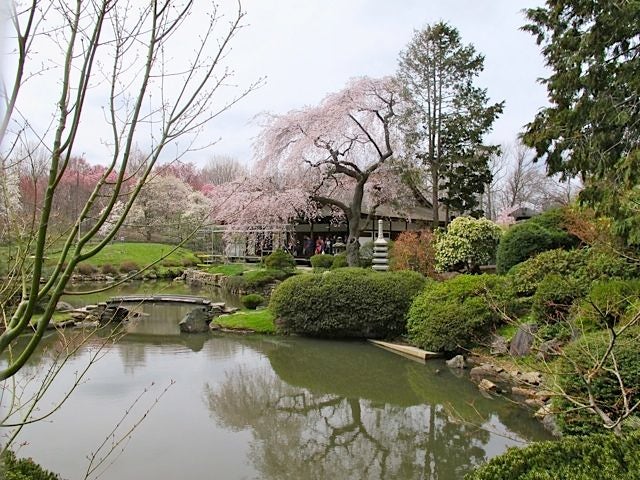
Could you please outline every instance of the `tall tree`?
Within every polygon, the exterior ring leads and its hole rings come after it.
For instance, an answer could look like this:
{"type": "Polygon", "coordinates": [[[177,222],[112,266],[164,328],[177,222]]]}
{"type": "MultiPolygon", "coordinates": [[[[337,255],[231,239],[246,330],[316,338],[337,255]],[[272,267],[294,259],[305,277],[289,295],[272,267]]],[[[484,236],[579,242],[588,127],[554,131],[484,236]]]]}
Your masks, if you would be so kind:
{"type": "Polygon", "coordinates": [[[474,85],[474,81],[484,67],[484,57],[477,53],[473,45],[464,45],[457,29],[445,23],[439,22],[415,33],[413,38],[401,55],[397,74],[407,106],[403,116],[403,122],[406,133],[406,145],[405,160],[414,169],[413,173],[404,176],[417,200],[433,208],[433,223],[436,227],[440,221],[439,211],[441,202],[449,208],[464,212],[474,212],[478,203],[477,194],[482,193],[484,186],[490,180],[489,157],[498,147],[483,145],[483,137],[503,109],[503,102],[490,104],[487,91],[474,85]],[[431,197],[425,195],[422,179],[426,180],[431,197]]]}
{"type": "Polygon", "coordinates": [[[536,158],[545,160],[549,174],[559,173],[570,177],[580,174],[585,182],[585,188],[579,196],[582,200],[617,219],[618,232],[625,236],[630,243],[640,244],[640,211],[637,207],[640,196],[637,186],[640,179],[640,33],[640,2],[625,0],[547,0],[546,6],[527,10],[529,23],[522,28],[535,36],[552,74],[544,80],[551,105],[541,110],[527,127],[522,140],[536,150],[536,158]]]}

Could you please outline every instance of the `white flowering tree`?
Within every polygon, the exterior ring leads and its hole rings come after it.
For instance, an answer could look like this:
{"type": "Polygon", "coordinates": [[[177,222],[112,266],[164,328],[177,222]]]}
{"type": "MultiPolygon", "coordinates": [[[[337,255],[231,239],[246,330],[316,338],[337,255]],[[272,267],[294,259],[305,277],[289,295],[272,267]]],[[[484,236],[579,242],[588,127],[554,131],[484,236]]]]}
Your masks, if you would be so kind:
{"type": "Polygon", "coordinates": [[[471,217],[456,217],[449,225],[446,231],[437,233],[434,247],[435,251],[436,268],[440,271],[455,270],[462,270],[473,273],[478,273],[480,266],[488,263],[494,258],[500,239],[502,231],[497,224],[485,218],[476,219],[471,217]]]}

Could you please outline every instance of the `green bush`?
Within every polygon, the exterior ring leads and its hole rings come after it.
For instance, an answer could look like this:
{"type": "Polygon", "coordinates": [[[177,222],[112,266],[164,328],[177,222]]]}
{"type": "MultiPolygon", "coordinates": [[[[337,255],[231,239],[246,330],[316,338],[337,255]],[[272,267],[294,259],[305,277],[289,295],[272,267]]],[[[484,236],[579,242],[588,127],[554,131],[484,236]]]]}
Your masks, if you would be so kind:
{"type": "Polygon", "coordinates": [[[76,267],[76,271],[81,275],[92,275],[96,273],[97,272],[97,268],[93,265],[88,263],[79,263],[76,267]]]}
{"type": "Polygon", "coordinates": [[[487,301],[489,294],[500,298],[504,285],[503,279],[495,275],[459,275],[445,282],[431,282],[420,295],[416,297],[409,311],[407,329],[412,343],[426,350],[452,352],[473,347],[478,341],[487,336],[498,323],[498,317],[487,301]]]}
{"type": "Polygon", "coordinates": [[[586,264],[586,258],[588,254],[588,250],[583,249],[571,250],[554,249],[539,254],[515,266],[509,271],[514,291],[517,295],[524,296],[532,296],[536,291],[540,282],[548,275],[553,274],[567,277],[576,275],[577,271],[586,264]]]}
{"type": "Polygon", "coordinates": [[[464,476],[465,480],[628,480],[637,479],[640,471],[640,434],[636,433],[622,438],[612,435],[594,435],[582,437],[567,437],[559,440],[535,443],[525,448],[511,448],[505,453],[494,458],[474,471],[464,476]]]}
{"type": "Polygon", "coordinates": [[[343,268],[348,266],[347,257],[346,258],[346,253],[342,253],[334,255],[333,262],[331,266],[332,269],[343,268]]]}
{"type": "Polygon", "coordinates": [[[0,479],[7,480],[60,480],[61,477],[44,469],[39,465],[35,463],[32,459],[26,458],[18,459],[12,451],[5,451],[0,459],[0,479]]]}
{"type": "Polygon", "coordinates": [[[316,270],[324,270],[329,269],[333,266],[334,257],[333,255],[321,254],[311,256],[310,260],[312,267],[316,270]]]}
{"type": "Polygon", "coordinates": [[[180,265],[184,267],[190,267],[195,265],[198,263],[191,258],[184,258],[180,260],[180,265]]]}
{"type": "Polygon", "coordinates": [[[363,268],[368,268],[372,266],[374,249],[374,242],[371,240],[364,242],[361,246],[359,250],[359,266],[363,268]]]}
{"type": "Polygon", "coordinates": [[[577,309],[576,320],[584,330],[594,330],[608,327],[618,327],[633,319],[636,313],[640,311],[640,280],[606,280],[594,283],[585,300],[580,303],[577,309]]]}
{"type": "Polygon", "coordinates": [[[259,306],[265,303],[265,299],[262,295],[258,294],[249,294],[241,297],[240,300],[244,307],[251,310],[255,310],[259,306]]]}
{"type": "Polygon", "coordinates": [[[287,252],[282,249],[276,249],[276,250],[266,257],[265,257],[263,261],[266,268],[276,270],[289,271],[294,270],[296,266],[295,259],[291,254],[287,252]]]}
{"type": "Polygon", "coordinates": [[[574,301],[585,296],[587,287],[571,277],[562,276],[555,274],[551,274],[544,277],[544,279],[540,282],[532,300],[532,312],[536,320],[540,323],[557,323],[567,321],[574,301]]]}
{"type": "Polygon", "coordinates": [[[437,233],[435,237],[434,250],[437,271],[465,271],[479,274],[479,267],[488,263],[494,258],[502,231],[499,226],[490,220],[483,218],[478,219],[464,216],[455,218],[444,233],[437,233]]]}
{"type": "Polygon", "coordinates": [[[544,251],[555,249],[569,249],[578,245],[578,239],[563,229],[563,209],[554,209],[511,227],[503,236],[498,247],[496,263],[498,273],[506,273],[514,266],[544,251]]]}
{"type": "Polygon", "coordinates": [[[139,271],[140,269],[139,265],[135,262],[131,261],[123,261],[120,265],[120,269],[119,267],[120,272],[125,273],[130,273],[134,271],[139,271]]]}
{"type": "Polygon", "coordinates": [[[303,274],[286,280],[276,288],[272,295],[269,307],[275,315],[279,330],[285,333],[294,333],[312,336],[329,337],[383,338],[397,336],[405,332],[405,315],[413,298],[425,285],[425,278],[415,272],[389,272],[381,273],[359,268],[342,268],[320,274],[303,274]]]}
{"type": "MultiPolygon", "coordinates": [[[[611,354],[607,355],[605,361],[600,361],[607,351],[610,339],[607,332],[596,332],[588,334],[567,346],[557,363],[557,381],[560,388],[573,402],[561,395],[554,399],[554,408],[557,412],[557,424],[565,435],[580,435],[606,431],[600,416],[588,409],[576,409],[575,401],[588,404],[589,394],[593,396],[600,409],[614,421],[623,414],[624,399],[619,380],[614,373],[614,360],[625,388],[628,404],[633,405],[640,400],[640,357],[638,343],[640,339],[640,328],[628,328],[616,341],[611,354]]],[[[623,424],[623,428],[633,429],[629,422],[623,424]]],[[[635,422],[640,421],[639,412],[636,412],[635,422]]]]}
{"type": "Polygon", "coordinates": [[[249,288],[255,288],[262,287],[275,281],[280,281],[285,279],[291,275],[291,273],[282,270],[266,268],[268,269],[253,270],[247,271],[242,275],[246,283],[249,288]]]}
{"type": "Polygon", "coordinates": [[[235,275],[229,276],[224,279],[224,288],[225,288],[233,292],[246,291],[248,288],[247,282],[242,274],[235,275]]]}
{"type": "Polygon", "coordinates": [[[112,275],[117,273],[117,269],[111,264],[102,264],[101,269],[102,273],[106,275],[112,275]]]}

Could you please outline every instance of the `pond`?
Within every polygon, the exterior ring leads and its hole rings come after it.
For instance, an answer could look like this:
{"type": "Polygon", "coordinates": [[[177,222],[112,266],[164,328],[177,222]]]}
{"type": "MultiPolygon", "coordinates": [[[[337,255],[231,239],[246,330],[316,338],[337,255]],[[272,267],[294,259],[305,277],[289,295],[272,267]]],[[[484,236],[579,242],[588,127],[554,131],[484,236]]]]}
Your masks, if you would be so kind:
{"type": "MultiPolygon", "coordinates": [[[[104,344],[96,337],[74,353],[40,406],[43,414],[64,394],[95,353],[101,357],[90,369],[88,375],[66,403],[46,421],[25,428],[18,439],[26,444],[19,449],[19,456],[28,456],[68,479],[84,478],[90,456],[104,443],[105,447],[96,455],[93,465],[115,445],[111,454],[89,477],[126,480],[191,478],[250,479],[460,479],[476,465],[504,451],[508,447],[550,437],[528,412],[506,400],[484,398],[464,375],[457,376],[438,360],[423,365],[365,343],[261,336],[189,335],[175,333],[175,326],[184,312],[184,307],[146,305],[144,322],[116,341],[104,344]]],[[[27,376],[44,372],[59,340],[51,334],[23,374],[27,376]]]]}

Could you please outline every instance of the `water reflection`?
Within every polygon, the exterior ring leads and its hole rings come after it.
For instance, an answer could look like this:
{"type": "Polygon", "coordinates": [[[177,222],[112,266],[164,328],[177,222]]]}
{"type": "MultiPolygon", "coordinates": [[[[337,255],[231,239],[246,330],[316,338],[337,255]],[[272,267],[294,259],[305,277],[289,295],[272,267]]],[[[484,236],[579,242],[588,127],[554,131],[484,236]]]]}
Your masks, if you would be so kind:
{"type": "Polygon", "coordinates": [[[458,479],[479,463],[512,445],[544,435],[535,425],[522,432],[510,427],[524,419],[507,413],[514,408],[503,402],[484,399],[464,380],[459,380],[447,373],[436,375],[436,367],[416,364],[400,358],[391,357],[367,345],[299,340],[269,350],[267,354],[272,368],[238,367],[228,373],[220,385],[205,385],[205,398],[212,415],[220,425],[234,431],[251,430],[253,438],[250,447],[250,459],[263,478],[278,479],[290,478],[305,479],[319,478],[458,479]]]}
{"type": "MultiPolygon", "coordinates": [[[[105,347],[104,357],[91,368],[91,380],[82,384],[69,400],[48,422],[32,425],[19,440],[27,442],[20,455],[31,456],[65,478],[82,478],[83,458],[100,443],[144,387],[176,383],[135,432],[125,452],[101,478],[121,480],[171,478],[191,478],[342,479],[347,478],[404,479],[421,478],[445,480],[462,478],[473,466],[504,451],[518,439],[528,441],[547,437],[539,425],[513,404],[483,398],[467,379],[454,377],[441,363],[419,364],[360,342],[335,342],[282,337],[162,334],[150,325],[151,332],[130,333],[105,347]],[[65,438],[65,442],[51,442],[50,438],[65,438]]],[[[43,405],[63,396],[67,384],[87,362],[90,351],[100,345],[100,338],[95,338],[69,359],[67,368],[53,385],[43,405]]],[[[43,370],[59,344],[52,335],[42,346],[25,372],[43,370]]],[[[163,321],[175,325],[177,318],[167,314],[163,321]]]]}

